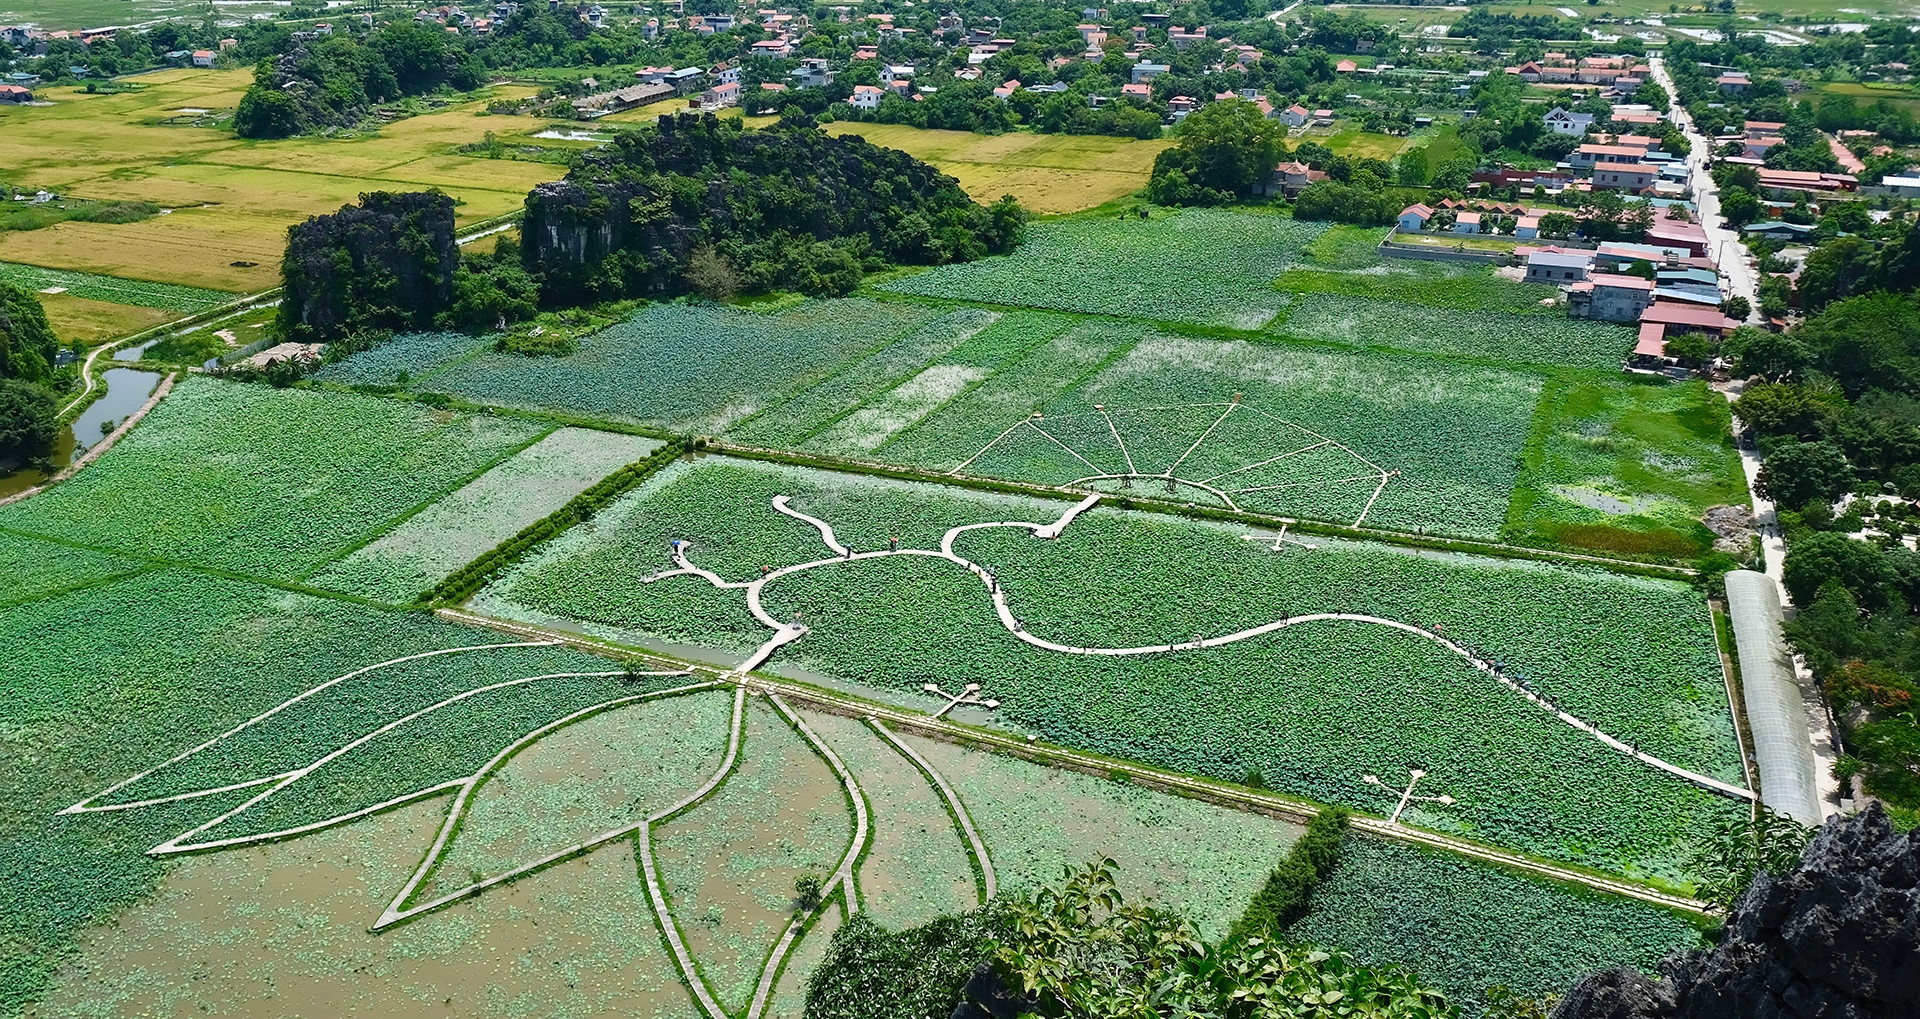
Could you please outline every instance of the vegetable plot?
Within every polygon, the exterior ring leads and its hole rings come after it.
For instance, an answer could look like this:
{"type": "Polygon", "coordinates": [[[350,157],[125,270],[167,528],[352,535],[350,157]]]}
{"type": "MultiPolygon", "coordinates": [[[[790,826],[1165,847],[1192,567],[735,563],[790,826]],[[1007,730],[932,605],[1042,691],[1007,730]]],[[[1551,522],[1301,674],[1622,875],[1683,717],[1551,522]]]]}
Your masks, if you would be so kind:
{"type": "Polygon", "coordinates": [[[1489,310],[1463,311],[1329,293],[1312,293],[1292,304],[1284,321],[1273,328],[1285,335],[1367,348],[1381,348],[1549,366],[1617,370],[1634,344],[1631,328],[1604,322],[1489,310]]]}

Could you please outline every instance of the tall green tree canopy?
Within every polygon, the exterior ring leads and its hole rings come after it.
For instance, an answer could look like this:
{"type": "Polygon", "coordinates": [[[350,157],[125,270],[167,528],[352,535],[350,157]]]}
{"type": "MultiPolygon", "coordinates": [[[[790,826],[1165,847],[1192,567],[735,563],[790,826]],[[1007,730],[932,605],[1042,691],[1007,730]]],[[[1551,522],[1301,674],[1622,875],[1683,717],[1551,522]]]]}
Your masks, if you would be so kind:
{"type": "Polygon", "coordinates": [[[50,378],[58,344],[57,339],[37,298],[30,291],[0,279],[0,376],[39,382],[50,378]]]}

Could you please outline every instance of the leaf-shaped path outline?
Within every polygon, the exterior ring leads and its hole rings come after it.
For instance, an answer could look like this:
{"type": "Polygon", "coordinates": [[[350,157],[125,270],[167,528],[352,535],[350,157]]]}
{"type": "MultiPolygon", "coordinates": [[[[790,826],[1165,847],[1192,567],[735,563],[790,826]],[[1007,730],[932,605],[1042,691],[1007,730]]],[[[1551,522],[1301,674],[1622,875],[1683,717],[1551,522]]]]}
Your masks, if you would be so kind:
{"type": "MultiPolygon", "coordinates": [[[[475,882],[416,906],[407,904],[453,844],[454,837],[465,817],[476,793],[516,754],[546,736],[609,710],[638,703],[720,688],[723,684],[716,680],[617,698],[584,708],[527,733],[503,749],[472,775],[456,781],[459,790],[434,842],[415,871],[370,929],[376,932],[423,913],[430,912],[500,884],[553,865],[630,834],[657,819],[658,813],[602,832],[517,867],[475,882]]],[[[730,736],[727,755],[719,772],[693,794],[696,799],[717,785],[731,765],[738,744],[737,734],[730,736]]],[[[680,810],[692,801],[684,800],[667,811],[680,810]]],[[[641,673],[645,675],[683,675],[687,673],[641,673]]]]}
{"type": "Polygon", "coordinates": [[[284,779],[297,773],[299,769],[218,787],[123,803],[94,805],[94,801],[108,796],[151,775],[194,756],[238,733],[266,721],[279,713],[340,683],[374,671],[417,660],[467,652],[499,649],[556,646],[562,642],[550,639],[528,641],[502,642],[432,650],[398,657],[356,669],[314,686],[164,761],[93,794],[59,812],[64,815],[125,810],[201,797],[248,788],[284,779]]]}
{"type": "Polygon", "coordinates": [[[233,847],[301,835],[374,814],[445,791],[462,788],[473,781],[474,775],[451,779],[418,789],[364,808],[308,824],[268,832],[200,842],[187,841],[246,812],[328,764],[379,737],[410,724],[448,706],[482,694],[550,679],[623,677],[628,675],[685,676],[687,671],[638,673],[615,671],[549,673],[498,682],[466,690],[384,724],[282,777],[276,784],[229,811],[147,851],[149,855],[162,856],[233,847]]]}

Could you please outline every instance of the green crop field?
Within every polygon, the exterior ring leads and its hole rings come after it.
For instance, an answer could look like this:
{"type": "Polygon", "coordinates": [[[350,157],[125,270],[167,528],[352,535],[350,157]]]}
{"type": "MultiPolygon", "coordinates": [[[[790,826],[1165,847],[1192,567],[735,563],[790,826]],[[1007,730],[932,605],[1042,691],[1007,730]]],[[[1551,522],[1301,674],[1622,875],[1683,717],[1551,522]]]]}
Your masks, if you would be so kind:
{"type": "MultiPolygon", "coordinates": [[[[1359,776],[1415,759],[1472,795],[1451,811],[1417,810],[1419,823],[1582,864],[1684,884],[1695,827],[1738,808],[1700,788],[1626,760],[1475,670],[1441,645],[1373,624],[1324,621],[1203,648],[1178,646],[1313,612],[1358,612],[1433,630],[1493,661],[1560,708],[1677,765],[1737,783],[1742,773],[1704,604],[1686,586],[1530,564],[1434,555],[1326,541],[1271,551],[1234,528],[1096,510],[1048,543],[1003,528],[961,535],[955,551],[994,570],[1019,621],[1036,635],[1071,646],[1161,648],[1164,652],[1117,657],[1062,654],[1012,639],[976,580],[955,564],[920,555],[884,556],[798,572],[767,586],[763,604],[774,619],[802,618],[812,632],[776,660],[901,696],[927,683],[980,682],[1001,699],[1000,722],[1073,746],[1237,781],[1256,770],[1271,787],[1377,809],[1379,796],[1359,776]],[[1632,634],[1611,620],[1636,619],[1632,634]]],[[[670,470],[503,579],[478,602],[484,610],[543,622],[563,618],[641,645],[667,640],[741,655],[765,638],[740,597],[689,575],[644,579],[670,567],[669,542],[690,541],[695,562],[732,580],[809,561],[824,554],[811,525],[773,510],[776,494],[833,525],[840,540],[856,550],[936,548],[947,527],[1007,520],[1050,521],[1065,506],[710,459],[670,470]]]]}
{"type": "Polygon", "coordinates": [[[1083,217],[1033,225],[1029,239],[1015,254],[933,269],[886,282],[882,288],[904,294],[1250,329],[1260,328],[1285,304],[1270,284],[1326,226],[1279,217],[1217,210],[1193,209],[1181,211],[1155,210],[1152,219],[1083,217]]]}
{"type": "Polygon", "coordinates": [[[1515,540],[1552,543],[1616,553],[1696,556],[1712,545],[1715,537],[1700,521],[1709,507],[1747,505],[1746,481],[1732,440],[1726,399],[1703,384],[1602,378],[1552,381],[1542,401],[1510,512],[1506,533],[1515,540]]]}
{"type": "Polygon", "coordinates": [[[468,481],[538,439],[547,429],[527,422],[453,414],[366,397],[274,389],[189,378],[104,460],[54,490],[0,510],[0,528],[137,556],[291,580],[374,538],[399,517],[468,481]]]}
{"type": "Polygon", "coordinates": [[[42,291],[57,288],[59,293],[78,298],[131,306],[183,313],[192,313],[208,310],[233,300],[235,295],[220,291],[10,263],[0,262],[0,278],[29,290],[42,291]]]}
{"type": "Polygon", "coordinates": [[[1478,1004],[1486,987],[1499,984],[1524,995],[1559,994],[1586,972],[1627,964],[1651,973],[1666,952],[1699,947],[1702,933],[1694,921],[1643,903],[1604,897],[1416,848],[1370,839],[1349,837],[1331,878],[1314,891],[1312,911],[1291,929],[1292,936],[1321,944],[1341,946],[1370,962],[1404,962],[1461,1001],[1478,1004]]]}
{"type": "Polygon", "coordinates": [[[580,429],[562,429],[552,433],[345,558],[313,576],[313,584],[394,604],[405,604],[450,573],[473,560],[619,468],[645,457],[660,445],[651,439],[580,429]]]}

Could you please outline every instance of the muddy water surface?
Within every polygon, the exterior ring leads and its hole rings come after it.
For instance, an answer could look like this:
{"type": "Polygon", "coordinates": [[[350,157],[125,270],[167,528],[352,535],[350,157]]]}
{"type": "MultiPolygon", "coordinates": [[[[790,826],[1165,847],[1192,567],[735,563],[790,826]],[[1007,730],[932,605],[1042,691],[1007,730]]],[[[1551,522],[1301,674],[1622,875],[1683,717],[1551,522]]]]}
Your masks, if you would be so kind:
{"type": "Polygon", "coordinates": [[[28,1016],[290,1016],[335,1019],[345,1016],[637,1016],[658,1019],[698,1019],[656,932],[630,844],[624,841],[376,936],[366,931],[424,853],[447,808],[442,798],[287,842],[189,857],[178,861],[153,897],[83,938],[78,954],[28,1016]]]}

